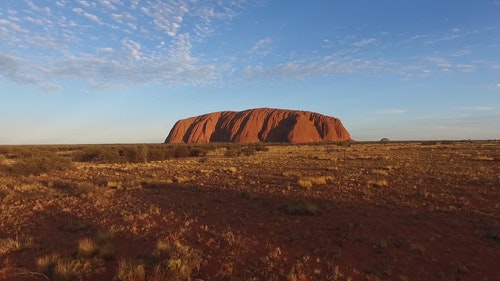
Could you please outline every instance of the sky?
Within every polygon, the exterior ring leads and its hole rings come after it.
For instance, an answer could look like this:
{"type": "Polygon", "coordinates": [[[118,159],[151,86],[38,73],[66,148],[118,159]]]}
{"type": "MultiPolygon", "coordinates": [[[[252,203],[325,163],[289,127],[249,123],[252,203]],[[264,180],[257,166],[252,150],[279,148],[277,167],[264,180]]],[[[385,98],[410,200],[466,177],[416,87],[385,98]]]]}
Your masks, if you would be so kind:
{"type": "Polygon", "coordinates": [[[356,141],[376,141],[386,137],[393,140],[500,139],[500,0],[310,0],[49,0],[3,0],[0,10],[0,144],[158,143],[162,143],[177,120],[212,112],[227,110],[237,111],[262,107],[311,111],[339,118],[356,141]]]}

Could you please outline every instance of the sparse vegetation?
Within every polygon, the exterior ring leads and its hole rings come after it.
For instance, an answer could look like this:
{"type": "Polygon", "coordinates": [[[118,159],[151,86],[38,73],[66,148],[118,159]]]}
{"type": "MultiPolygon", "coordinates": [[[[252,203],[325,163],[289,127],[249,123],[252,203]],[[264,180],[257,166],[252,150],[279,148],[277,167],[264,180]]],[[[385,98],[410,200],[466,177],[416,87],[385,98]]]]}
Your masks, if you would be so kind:
{"type": "Polygon", "coordinates": [[[175,145],[153,144],[49,146],[0,146],[0,154],[6,156],[0,168],[0,269],[0,280],[14,266],[28,274],[36,274],[43,280],[78,280],[156,281],[175,280],[376,280],[380,279],[423,280],[455,279],[467,276],[483,280],[499,272],[490,259],[500,240],[495,218],[500,216],[498,169],[500,142],[437,142],[433,144],[391,141],[387,143],[265,144],[181,144],[175,145]],[[41,157],[73,161],[72,167],[23,170],[22,164],[41,157]]]}
{"type": "Polygon", "coordinates": [[[298,200],[289,204],[285,207],[285,211],[287,214],[294,215],[310,215],[314,216],[319,214],[319,207],[314,203],[310,201],[304,200],[298,200]]]}
{"type": "Polygon", "coordinates": [[[104,264],[104,260],[96,258],[79,258],[75,259],[68,257],[62,257],[56,254],[52,254],[50,255],[44,256],[37,259],[38,270],[52,281],[62,281],[83,280],[87,280],[93,276],[105,272],[104,264]]]}
{"type": "Polygon", "coordinates": [[[11,172],[18,174],[30,175],[31,174],[35,175],[39,175],[43,173],[47,173],[55,171],[62,171],[75,168],[71,160],[67,158],[58,156],[31,156],[29,157],[20,159],[15,162],[11,168],[11,172]]]}
{"type": "Polygon", "coordinates": [[[315,185],[324,185],[328,183],[326,182],[333,180],[333,177],[331,176],[310,176],[306,177],[302,177],[298,179],[297,184],[302,187],[308,189],[312,188],[315,185]]]}
{"type": "Polygon", "coordinates": [[[146,279],[146,267],[144,264],[127,260],[121,260],[118,265],[117,276],[118,279],[122,281],[145,281],[146,279]]]}

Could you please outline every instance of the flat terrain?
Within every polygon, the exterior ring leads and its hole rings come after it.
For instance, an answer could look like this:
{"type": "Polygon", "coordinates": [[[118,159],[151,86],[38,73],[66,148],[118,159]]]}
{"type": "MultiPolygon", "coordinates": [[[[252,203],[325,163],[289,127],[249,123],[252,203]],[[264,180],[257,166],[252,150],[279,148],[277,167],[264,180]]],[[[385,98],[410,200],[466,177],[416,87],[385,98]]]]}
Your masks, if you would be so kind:
{"type": "Polygon", "coordinates": [[[184,157],[158,161],[130,162],[102,163],[98,158],[85,162],[76,161],[77,148],[48,149],[59,158],[46,157],[53,160],[72,159],[64,165],[46,169],[29,166],[29,147],[2,147],[0,162],[0,269],[0,280],[240,280],[244,281],[259,280],[500,280],[500,142],[449,142],[367,143],[307,145],[270,145],[249,155],[229,155],[226,147],[216,148],[196,157],[184,157]]]}

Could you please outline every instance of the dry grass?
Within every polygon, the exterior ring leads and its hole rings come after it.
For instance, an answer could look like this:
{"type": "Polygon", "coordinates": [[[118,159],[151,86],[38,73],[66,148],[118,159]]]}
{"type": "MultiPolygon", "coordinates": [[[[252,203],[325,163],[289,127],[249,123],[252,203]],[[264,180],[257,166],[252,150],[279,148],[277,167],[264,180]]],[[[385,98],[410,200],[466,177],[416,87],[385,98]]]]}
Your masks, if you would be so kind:
{"type": "Polygon", "coordinates": [[[54,272],[56,263],[59,259],[59,255],[55,254],[50,254],[52,255],[47,255],[37,258],[36,263],[37,263],[38,271],[48,276],[52,276],[54,272]]]}
{"type": "Polygon", "coordinates": [[[146,279],[146,266],[143,264],[133,262],[129,260],[121,260],[118,265],[118,268],[116,276],[118,280],[125,281],[145,281],[146,279]]]}
{"type": "Polygon", "coordinates": [[[474,160],[483,161],[494,161],[495,159],[495,157],[483,156],[478,156],[474,158],[474,160]]]}
{"type": "Polygon", "coordinates": [[[388,181],[384,179],[379,179],[375,180],[368,180],[368,182],[367,182],[369,186],[378,187],[384,187],[388,186],[388,181]]]}
{"type": "Polygon", "coordinates": [[[179,241],[174,238],[166,238],[157,240],[156,248],[153,254],[153,257],[147,265],[141,261],[121,260],[118,265],[118,270],[116,276],[117,279],[123,281],[140,281],[144,280],[155,281],[191,281],[193,272],[199,270],[201,262],[201,256],[198,251],[193,250],[191,247],[184,245],[179,241]]]}
{"type": "Polygon", "coordinates": [[[302,187],[306,189],[309,189],[317,185],[324,185],[333,180],[333,176],[308,176],[306,177],[302,177],[297,180],[297,184],[302,187]]]}
{"type": "Polygon", "coordinates": [[[67,281],[88,279],[97,274],[103,273],[105,271],[104,260],[95,258],[83,259],[73,259],[69,257],[62,257],[57,254],[52,254],[37,258],[38,271],[44,275],[49,277],[51,281],[67,281]]]}
{"type": "Polygon", "coordinates": [[[81,239],[78,243],[78,257],[83,258],[89,258],[95,256],[98,252],[99,251],[97,243],[92,239],[88,238],[83,238],[85,239],[81,239]]]}
{"type": "Polygon", "coordinates": [[[17,239],[9,238],[5,238],[7,239],[0,239],[0,254],[3,254],[16,251],[22,249],[22,245],[20,241],[17,239]]]}
{"type": "Polygon", "coordinates": [[[18,236],[15,238],[10,238],[0,239],[0,255],[18,251],[34,246],[31,238],[26,240],[27,241],[21,241],[18,236]]]}
{"type": "Polygon", "coordinates": [[[154,272],[154,276],[157,276],[152,280],[185,280],[189,281],[194,270],[199,270],[199,268],[202,260],[199,252],[175,239],[160,239],[157,244],[156,253],[161,257],[168,257],[168,259],[162,261],[156,265],[154,272]],[[154,279],[160,276],[165,276],[166,279],[154,279]]]}
{"type": "Polygon", "coordinates": [[[373,169],[371,172],[372,174],[377,175],[384,176],[388,176],[389,174],[390,173],[386,170],[382,169],[373,169]]]}
{"type": "MultiPolygon", "coordinates": [[[[185,158],[196,148],[184,146],[177,151],[180,158],[161,161],[162,147],[148,146],[148,162],[128,163],[134,154],[122,155],[114,164],[100,161],[75,163],[75,169],[55,170],[44,173],[14,173],[10,166],[36,153],[26,148],[9,148],[7,163],[0,166],[0,244],[0,266],[12,264],[29,266],[37,256],[38,270],[52,281],[88,281],[96,279],[154,281],[199,279],[204,280],[400,280],[429,280],[467,278],[485,279],[499,271],[490,261],[492,250],[500,241],[495,218],[499,216],[498,187],[499,142],[479,143],[428,144],[391,142],[383,145],[370,143],[341,147],[334,144],[308,145],[269,145],[269,151],[248,157],[228,157],[221,153],[208,154],[199,159],[185,158]],[[34,236],[42,245],[26,248],[27,242],[14,236],[20,232],[25,237],[34,236]],[[149,156],[157,154],[159,162],[151,161],[149,156]]],[[[59,157],[76,157],[79,148],[51,148],[59,157]]]]}

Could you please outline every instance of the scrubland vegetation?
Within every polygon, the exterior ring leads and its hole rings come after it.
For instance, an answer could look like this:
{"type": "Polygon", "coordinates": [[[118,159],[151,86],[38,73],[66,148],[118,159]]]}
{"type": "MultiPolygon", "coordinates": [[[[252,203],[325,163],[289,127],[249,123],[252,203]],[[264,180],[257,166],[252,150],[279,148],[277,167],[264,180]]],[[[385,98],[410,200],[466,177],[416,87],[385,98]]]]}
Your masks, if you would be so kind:
{"type": "Polygon", "coordinates": [[[119,281],[146,280],[249,280],[500,280],[498,261],[500,247],[500,142],[428,142],[335,143],[302,145],[254,144],[158,145],[154,144],[110,145],[0,146],[0,280],[115,280],[119,281]]]}

